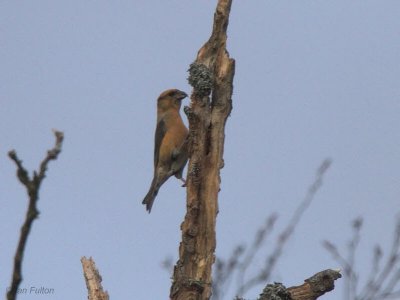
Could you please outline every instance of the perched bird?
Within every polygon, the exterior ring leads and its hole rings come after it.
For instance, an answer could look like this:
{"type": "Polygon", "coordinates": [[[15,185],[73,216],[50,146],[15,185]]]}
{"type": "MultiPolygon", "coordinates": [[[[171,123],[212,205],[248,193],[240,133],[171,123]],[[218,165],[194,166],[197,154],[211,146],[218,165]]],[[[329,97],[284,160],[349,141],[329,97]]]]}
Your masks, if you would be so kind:
{"type": "Polygon", "coordinates": [[[154,163],[154,173],[152,182],[149,190],[142,203],[146,206],[146,210],[150,213],[154,201],[160,187],[166,182],[169,177],[173,176],[185,182],[182,178],[183,170],[187,162],[188,158],[187,142],[188,130],[184,124],[180,115],[181,100],[188,96],[185,92],[175,89],[165,90],[158,98],[157,103],[157,124],[155,134],[154,163]]]}

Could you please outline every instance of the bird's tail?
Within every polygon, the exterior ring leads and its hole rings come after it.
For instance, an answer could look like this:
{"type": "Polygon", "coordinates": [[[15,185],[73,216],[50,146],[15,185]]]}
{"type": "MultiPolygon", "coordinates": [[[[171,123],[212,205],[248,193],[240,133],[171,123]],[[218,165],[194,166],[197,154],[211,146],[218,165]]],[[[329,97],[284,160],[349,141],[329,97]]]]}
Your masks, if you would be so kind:
{"type": "Polygon", "coordinates": [[[157,181],[155,177],[147,194],[143,200],[141,204],[146,205],[146,210],[150,213],[155,199],[157,195],[159,188],[156,183],[157,181]]]}

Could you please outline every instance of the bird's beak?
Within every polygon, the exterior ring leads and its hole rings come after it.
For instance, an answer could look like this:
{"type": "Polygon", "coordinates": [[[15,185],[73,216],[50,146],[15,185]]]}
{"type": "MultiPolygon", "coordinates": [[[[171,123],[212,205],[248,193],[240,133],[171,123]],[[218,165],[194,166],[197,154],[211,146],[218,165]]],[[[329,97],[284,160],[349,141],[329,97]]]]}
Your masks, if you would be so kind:
{"type": "Polygon", "coordinates": [[[188,96],[185,92],[181,91],[180,90],[179,100],[182,100],[188,96]]]}

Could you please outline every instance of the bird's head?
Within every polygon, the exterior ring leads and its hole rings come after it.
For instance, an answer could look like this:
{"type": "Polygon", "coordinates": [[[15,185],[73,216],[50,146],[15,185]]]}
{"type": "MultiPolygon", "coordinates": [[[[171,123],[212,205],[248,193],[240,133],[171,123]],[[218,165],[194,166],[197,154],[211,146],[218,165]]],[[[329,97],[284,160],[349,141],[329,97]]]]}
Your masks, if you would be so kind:
{"type": "Polygon", "coordinates": [[[172,107],[173,107],[179,110],[181,106],[181,101],[188,96],[186,93],[177,89],[169,89],[160,94],[158,98],[157,104],[158,108],[162,110],[166,110],[172,107]]]}

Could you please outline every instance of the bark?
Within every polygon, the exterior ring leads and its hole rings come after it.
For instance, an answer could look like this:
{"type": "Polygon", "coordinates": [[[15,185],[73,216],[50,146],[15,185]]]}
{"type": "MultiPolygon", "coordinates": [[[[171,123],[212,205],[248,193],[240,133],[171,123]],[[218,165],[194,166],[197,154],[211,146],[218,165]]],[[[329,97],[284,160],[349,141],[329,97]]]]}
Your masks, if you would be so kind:
{"type": "Polygon", "coordinates": [[[48,165],[51,160],[56,160],[61,151],[64,135],[63,133],[55,130],[54,132],[56,140],[53,148],[48,151],[46,156],[41,163],[38,171],[34,171],[32,176],[30,176],[27,170],[22,166],[22,160],[19,159],[15,150],[11,150],[8,154],[11,160],[13,160],[17,167],[17,176],[21,183],[25,186],[29,199],[28,209],[27,210],[25,220],[21,228],[19,240],[14,258],[13,271],[10,287],[7,292],[7,300],[15,300],[17,295],[19,286],[22,281],[22,266],[24,254],[29,234],[34,220],[38,218],[39,214],[37,207],[37,203],[39,199],[39,192],[41,184],[45,177],[48,165]]]}
{"type": "Polygon", "coordinates": [[[210,38],[203,47],[199,50],[196,61],[190,66],[189,82],[193,87],[191,106],[184,108],[189,120],[189,153],[190,157],[187,180],[187,210],[185,218],[181,226],[182,238],[179,249],[179,259],[174,268],[173,282],[170,292],[170,298],[176,300],[209,299],[211,295],[211,271],[215,258],[216,239],[215,234],[216,217],[218,210],[218,193],[220,189],[220,170],[224,165],[223,156],[225,133],[225,123],[232,109],[231,95],[232,96],[235,61],[229,57],[226,47],[227,37],[226,33],[232,0],[219,0],[214,17],[213,31],[210,38]]]}
{"type": "Polygon", "coordinates": [[[333,290],[335,286],[334,285],[335,280],[342,277],[339,271],[335,270],[328,269],[320,272],[305,280],[305,283],[302,285],[288,288],[289,293],[290,293],[293,300],[312,300],[316,299],[326,293],[333,290]]]}
{"type": "Polygon", "coordinates": [[[273,299],[278,300],[314,300],[318,298],[327,292],[334,290],[334,283],[337,279],[342,277],[339,271],[335,270],[328,269],[320,272],[305,280],[305,283],[299,286],[289,287],[291,288],[285,288],[282,284],[278,283],[272,284],[268,284],[264,289],[258,300],[269,300],[273,299]]]}
{"type": "Polygon", "coordinates": [[[102,283],[102,277],[97,269],[94,260],[90,257],[88,260],[86,257],[82,257],[81,260],[82,265],[86,284],[88,291],[88,300],[109,300],[109,296],[107,291],[103,291],[102,283]]]}

